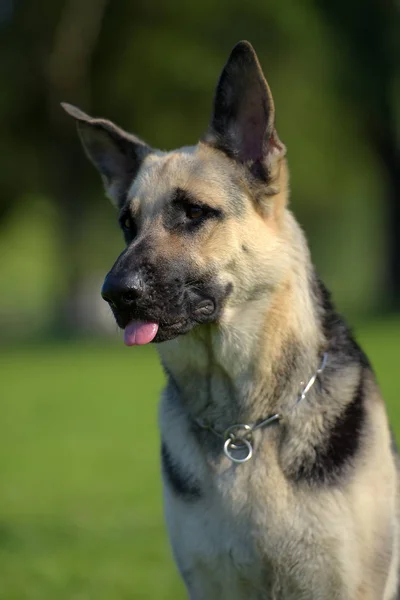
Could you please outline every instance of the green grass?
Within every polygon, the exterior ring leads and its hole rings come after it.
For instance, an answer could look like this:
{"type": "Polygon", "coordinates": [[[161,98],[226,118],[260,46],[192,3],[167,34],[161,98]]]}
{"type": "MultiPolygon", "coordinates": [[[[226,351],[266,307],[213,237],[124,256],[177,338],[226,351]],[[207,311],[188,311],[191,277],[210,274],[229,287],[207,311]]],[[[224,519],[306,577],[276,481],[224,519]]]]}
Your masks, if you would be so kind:
{"type": "MultiPolygon", "coordinates": [[[[185,595],[172,561],[163,524],[158,452],[159,445],[156,421],[158,395],[162,385],[163,377],[153,349],[127,349],[120,345],[77,343],[2,351],[0,358],[0,600],[67,600],[184,599],[185,595]]],[[[397,400],[400,322],[387,321],[363,327],[358,333],[375,366],[389,409],[395,431],[400,434],[400,404],[397,400]]]]}
{"type": "Polygon", "coordinates": [[[158,458],[157,401],[163,377],[154,352],[144,349],[140,351],[116,347],[79,344],[14,351],[1,355],[0,478],[0,598],[6,600],[93,600],[166,598],[185,598],[171,558],[163,524],[158,458]]]}

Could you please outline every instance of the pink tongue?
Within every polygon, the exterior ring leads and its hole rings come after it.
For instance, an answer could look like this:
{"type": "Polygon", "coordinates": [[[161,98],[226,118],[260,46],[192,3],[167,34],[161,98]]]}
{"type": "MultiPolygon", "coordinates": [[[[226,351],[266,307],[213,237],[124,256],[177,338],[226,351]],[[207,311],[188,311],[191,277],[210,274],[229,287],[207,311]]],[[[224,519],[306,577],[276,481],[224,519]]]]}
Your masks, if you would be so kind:
{"type": "Polygon", "coordinates": [[[157,323],[135,321],[131,321],[126,327],[124,331],[124,343],[128,346],[138,345],[142,345],[150,343],[155,337],[157,333],[159,327],[157,323]]]}

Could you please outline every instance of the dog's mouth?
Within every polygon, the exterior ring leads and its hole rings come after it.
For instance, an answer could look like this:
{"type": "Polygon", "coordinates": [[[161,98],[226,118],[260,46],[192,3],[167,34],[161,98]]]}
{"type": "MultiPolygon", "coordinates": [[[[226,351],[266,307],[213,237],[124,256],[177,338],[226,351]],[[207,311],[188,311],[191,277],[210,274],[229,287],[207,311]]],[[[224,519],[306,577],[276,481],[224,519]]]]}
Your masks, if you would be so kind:
{"type": "Polygon", "coordinates": [[[212,320],[216,313],[216,303],[212,300],[208,298],[196,303],[189,312],[185,311],[185,315],[175,315],[175,319],[170,319],[160,318],[153,314],[142,311],[135,311],[136,314],[126,315],[125,318],[121,315],[117,316],[117,321],[119,325],[124,331],[124,342],[126,346],[145,345],[153,342],[158,343],[172,339],[187,332],[195,326],[212,320]]]}
{"type": "Polygon", "coordinates": [[[146,296],[135,298],[122,294],[111,300],[106,298],[111,308],[118,325],[124,332],[124,343],[128,346],[139,346],[168,341],[185,334],[197,326],[218,321],[225,299],[231,290],[231,286],[225,286],[202,288],[196,285],[173,294],[167,294],[171,291],[166,289],[165,294],[149,292],[146,296]]]}

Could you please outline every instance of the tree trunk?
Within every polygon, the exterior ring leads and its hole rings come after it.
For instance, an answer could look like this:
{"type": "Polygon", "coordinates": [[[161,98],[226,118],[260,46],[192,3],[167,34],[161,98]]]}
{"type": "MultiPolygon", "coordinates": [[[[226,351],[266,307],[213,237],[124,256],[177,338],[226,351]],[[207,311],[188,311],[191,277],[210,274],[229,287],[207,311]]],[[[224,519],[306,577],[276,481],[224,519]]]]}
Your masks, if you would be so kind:
{"type": "Polygon", "coordinates": [[[64,5],[54,39],[53,50],[46,68],[48,83],[48,116],[58,149],[50,147],[50,162],[53,166],[53,191],[58,213],[58,260],[64,280],[61,297],[56,298],[54,310],[54,328],[58,334],[71,336],[81,333],[84,327],[85,316],[81,311],[80,295],[86,274],[82,251],[87,203],[84,190],[82,168],[83,158],[77,147],[75,129],[72,122],[66,118],[60,106],[61,101],[75,102],[84,106],[89,103],[90,89],[90,69],[93,52],[96,46],[106,6],[108,0],[67,0],[64,5]]]}

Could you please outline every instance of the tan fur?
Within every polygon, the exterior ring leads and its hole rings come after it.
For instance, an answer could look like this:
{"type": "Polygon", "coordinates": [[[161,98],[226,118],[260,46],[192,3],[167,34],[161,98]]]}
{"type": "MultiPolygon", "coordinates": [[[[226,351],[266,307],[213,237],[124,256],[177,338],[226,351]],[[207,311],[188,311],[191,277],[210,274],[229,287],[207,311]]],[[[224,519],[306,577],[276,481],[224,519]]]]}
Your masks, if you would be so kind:
{"type": "Polygon", "coordinates": [[[137,235],[129,244],[129,254],[146,244],[149,265],[162,265],[166,271],[183,258],[195,277],[210,278],[223,289],[229,289],[217,318],[157,346],[169,379],[160,403],[160,426],[163,443],[182,474],[186,474],[186,495],[164,464],[165,516],[174,555],[191,600],[398,600],[399,538],[398,466],[393,452],[385,407],[369,364],[348,334],[322,323],[330,309],[323,306],[304,234],[288,208],[289,180],[286,152],[275,131],[273,98],[251,45],[241,42],[233,51],[218,84],[212,122],[201,143],[171,152],[153,151],[138,139],[124,134],[110,122],[93,119],[71,106],[65,108],[77,121],[87,153],[102,174],[108,195],[123,210],[129,210],[136,223],[137,235]],[[198,426],[199,419],[220,432],[237,423],[253,424],[277,411],[284,420],[254,432],[254,456],[246,463],[235,465],[223,454],[223,440],[198,426]],[[182,235],[177,228],[164,226],[163,215],[178,187],[200,202],[224,212],[224,219],[209,219],[192,235],[182,235]],[[297,402],[300,393],[320,365],[323,352],[328,351],[327,367],[305,399],[297,402]],[[333,447],[349,455],[335,472],[335,456],[328,454],[340,433],[343,444],[351,446],[351,435],[357,436],[356,448],[333,447]],[[351,411],[356,400],[362,405],[362,422],[355,422],[351,411]],[[333,468],[329,478],[308,470],[333,468]],[[133,182],[126,188],[126,172],[135,174],[133,182]],[[196,498],[189,498],[193,479],[196,498]],[[317,463],[327,452],[326,465],[317,463]],[[128,140],[131,153],[123,154],[128,140]],[[348,418],[349,430],[341,431],[348,418]]]}
{"type": "MultiPolygon", "coordinates": [[[[173,453],[181,458],[183,470],[194,471],[209,495],[201,506],[187,506],[165,489],[167,523],[177,560],[193,599],[273,598],[319,600],[392,600],[397,585],[398,533],[395,517],[397,476],[389,449],[389,435],[384,408],[372,382],[368,408],[371,439],[367,455],[359,463],[356,478],[339,489],[293,489],[282,474],[281,466],[299,452],[305,438],[318,437],[319,417],[314,414],[313,400],[293,411],[284,427],[256,434],[257,456],[250,462],[235,468],[224,455],[204,461],[188,429],[187,415],[217,423],[221,430],[235,422],[252,422],[278,408],[258,403],[259,389],[271,382],[272,370],[286,340],[295,335],[309,350],[287,396],[279,399],[279,408],[290,409],[303,380],[310,376],[317,365],[322,340],[307,282],[310,267],[308,250],[301,230],[287,208],[287,168],[281,168],[277,197],[264,196],[264,210],[254,210],[253,192],[242,183],[237,188],[248,203],[240,218],[231,217],[226,223],[184,247],[180,238],[165,234],[156,223],[161,206],[174,187],[181,186],[216,207],[229,203],[229,160],[218,151],[201,146],[147,159],[130,193],[141,203],[142,235],[151,228],[151,236],[160,236],[155,245],[163,258],[185,251],[200,272],[211,264],[224,282],[233,281],[235,292],[227,303],[218,326],[206,326],[159,346],[161,357],[180,389],[179,401],[174,388],[168,387],[163,398],[160,415],[162,436],[173,453]],[[268,282],[258,298],[253,300],[247,293],[260,281],[268,282]],[[257,542],[247,539],[256,531],[264,532],[257,542]],[[247,254],[241,251],[243,244],[248,248],[247,254]],[[286,565],[292,565],[289,578],[286,565]],[[263,593],[264,583],[270,595],[263,593]]],[[[333,421],[357,386],[358,370],[350,365],[331,393],[336,402],[326,408],[333,421]]]]}
{"type": "MultiPolygon", "coordinates": [[[[182,468],[197,474],[210,495],[201,507],[186,507],[166,489],[166,511],[170,534],[180,568],[189,583],[195,571],[197,583],[189,585],[190,598],[255,598],[392,600],[397,585],[398,537],[395,515],[397,477],[390,452],[387,419],[373,382],[368,403],[370,436],[368,454],[359,463],[356,478],[339,489],[294,489],[283,477],[280,465],[297,453],[304,437],[318,437],[319,417],[314,414],[313,401],[293,412],[284,428],[259,433],[256,440],[257,458],[236,468],[222,455],[207,464],[187,432],[187,410],[194,418],[199,416],[219,425],[221,430],[234,422],[252,422],[278,408],[257,403],[257,390],[271,380],[271,367],[278,358],[285,339],[294,334],[307,345],[309,353],[288,397],[278,399],[281,407],[292,407],[301,380],[310,376],[318,361],[318,350],[322,343],[306,281],[309,259],[303,235],[286,208],[277,230],[277,221],[250,214],[240,223],[233,221],[234,232],[231,244],[228,231],[223,232],[223,243],[216,249],[205,241],[204,250],[196,259],[200,264],[217,256],[221,276],[244,282],[247,265],[235,262],[234,272],[222,266],[244,241],[259,256],[266,270],[262,273],[257,265],[247,277],[247,286],[254,275],[271,283],[261,300],[239,302],[236,298],[228,303],[218,328],[213,326],[161,345],[159,349],[163,362],[173,374],[182,396],[178,402],[175,390],[168,387],[161,406],[161,435],[182,462],[182,468]],[[264,567],[271,570],[270,595],[262,593],[264,567]],[[255,531],[264,532],[255,547],[247,539],[255,531]],[[394,555],[387,554],[387,535],[393,540],[394,555]],[[296,585],[289,577],[285,564],[298,565],[290,569],[296,585]],[[222,556],[230,556],[235,567],[227,565],[222,556]],[[231,397],[241,397],[240,411],[231,397]],[[204,389],[206,375],[211,381],[211,389],[204,389]],[[215,474],[210,490],[209,470],[215,474]],[[233,576],[237,568],[240,578],[233,576]],[[213,248],[208,255],[207,244],[213,248]]],[[[357,386],[358,372],[351,364],[330,394],[336,399],[334,405],[325,407],[335,418],[357,386]]],[[[220,191],[214,202],[220,201],[220,191]]]]}

